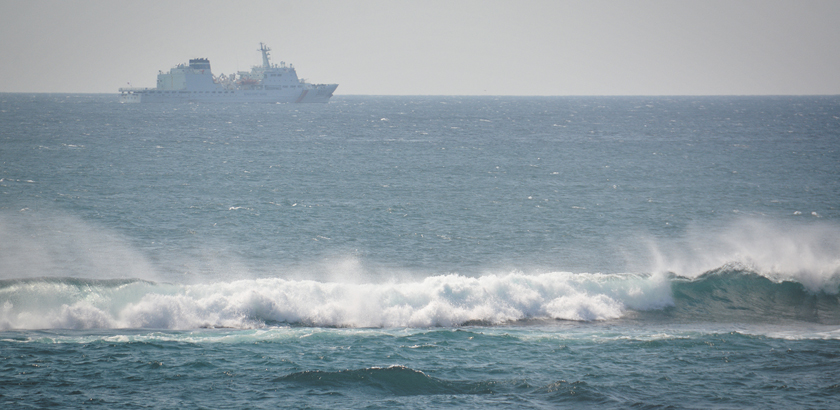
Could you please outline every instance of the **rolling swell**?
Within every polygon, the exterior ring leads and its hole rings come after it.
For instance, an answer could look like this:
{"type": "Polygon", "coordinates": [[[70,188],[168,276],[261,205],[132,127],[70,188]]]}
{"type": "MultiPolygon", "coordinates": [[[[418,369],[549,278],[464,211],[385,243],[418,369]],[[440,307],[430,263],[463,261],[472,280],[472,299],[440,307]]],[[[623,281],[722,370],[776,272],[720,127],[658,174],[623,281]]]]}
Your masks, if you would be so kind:
{"type": "Polygon", "coordinates": [[[453,381],[430,376],[421,371],[402,366],[391,366],[386,368],[378,367],[336,371],[301,371],[276,378],[272,382],[287,385],[304,386],[327,393],[345,393],[355,395],[388,395],[403,396],[448,395],[521,394],[533,395],[552,403],[607,404],[614,401],[594,387],[582,381],[569,382],[562,380],[537,387],[523,381],[506,380],[464,381],[453,381]]]}
{"type": "Polygon", "coordinates": [[[402,396],[417,395],[460,394],[490,394],[494,393],[492,382],[461,382],[444,380],[429,376],[420,371],[401,366],[393,366],[385,368],[376,367],[353,370],[331,371],[303,371],[276,378],[274,382],[302,385],[331,390],[341,390],[350,389],[358,393],[360,390],[366,393],[378,393],[402,396]]]}

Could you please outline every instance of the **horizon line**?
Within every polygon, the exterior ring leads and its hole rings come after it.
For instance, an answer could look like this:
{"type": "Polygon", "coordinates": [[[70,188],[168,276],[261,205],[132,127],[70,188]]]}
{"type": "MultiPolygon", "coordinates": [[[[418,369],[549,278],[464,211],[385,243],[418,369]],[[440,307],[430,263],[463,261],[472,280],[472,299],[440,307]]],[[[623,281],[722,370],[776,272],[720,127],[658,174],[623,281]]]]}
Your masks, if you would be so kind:
{"type": "MultiPolygon", "coordinates": [[[[336,94],[331,98],[340,97],[518,97],[541,98],[576,97],[690,97],[825,97],[840,96],[840,93],[834,94],[827,93],[825,94],[560,94],[550,95],[528,94],[336,94]]],[[[78,95],[112,95],[119,96],[120,92],[66,92],[36,91],[0,91],[0,94],[55,94],[78,95]]]]}

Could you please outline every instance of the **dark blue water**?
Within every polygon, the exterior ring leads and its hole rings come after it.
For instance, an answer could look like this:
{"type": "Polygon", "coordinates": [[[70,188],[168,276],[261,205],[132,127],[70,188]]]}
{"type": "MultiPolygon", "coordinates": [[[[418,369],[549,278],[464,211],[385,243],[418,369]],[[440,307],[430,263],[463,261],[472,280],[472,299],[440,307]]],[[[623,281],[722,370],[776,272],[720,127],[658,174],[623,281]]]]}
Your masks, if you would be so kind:
{"type": "Polygon", "coordinates": [[[5,408],[119,407],[262,408],[290,407],[535,408],[566,406],[597,408],[832,408],[840,396],[840,97],[556,97],[336,97],[326,105],[118,104],[115,96],[0,94],[0,403],[5,408]]]}

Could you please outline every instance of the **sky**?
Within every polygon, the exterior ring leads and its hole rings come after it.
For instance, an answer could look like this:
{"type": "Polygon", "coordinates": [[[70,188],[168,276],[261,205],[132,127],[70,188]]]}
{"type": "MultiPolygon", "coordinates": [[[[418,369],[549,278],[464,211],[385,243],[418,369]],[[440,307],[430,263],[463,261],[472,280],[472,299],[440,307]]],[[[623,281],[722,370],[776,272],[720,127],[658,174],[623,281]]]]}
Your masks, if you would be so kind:
{"type": "Polygon", "coordinates": [[[338,83],[338,95],[840,95],[840,1],[808,0],[629,0],[617,1],[457,0],[390,1],[374,0],[243,1],[111,0],[0,0],[0,92],[116,93],[119,87],[155,87],[157,73],[197,57],[209,58],[214,74],[230,74],[260,64],[259,42],[268,43],[273,62],[293,63],[300,77],[314,83],[338,83]]]}

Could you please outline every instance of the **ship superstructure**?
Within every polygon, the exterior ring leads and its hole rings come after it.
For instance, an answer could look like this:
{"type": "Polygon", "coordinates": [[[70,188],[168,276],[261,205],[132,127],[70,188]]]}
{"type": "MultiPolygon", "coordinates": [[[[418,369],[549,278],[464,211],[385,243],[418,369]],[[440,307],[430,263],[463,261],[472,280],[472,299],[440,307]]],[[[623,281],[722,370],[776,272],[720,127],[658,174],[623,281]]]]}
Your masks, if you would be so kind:
{"type": "Polygon", "coordinates": [[[327,103],[339,84],[311,84],[298,77],[294,67],[283,62],[278,65],[270,62],[270,48],[261,42],[259,51],[262,55],[262,65],[252,67],[251,71],[240,71],[234,74],[214,76],[211,72],[209,59],[203,58],[190,59],[188,64],[179,64],[165,73],[161,71],[158,75],[156,88],[120,88],[120,102],[258,102],[327,103]]]}

